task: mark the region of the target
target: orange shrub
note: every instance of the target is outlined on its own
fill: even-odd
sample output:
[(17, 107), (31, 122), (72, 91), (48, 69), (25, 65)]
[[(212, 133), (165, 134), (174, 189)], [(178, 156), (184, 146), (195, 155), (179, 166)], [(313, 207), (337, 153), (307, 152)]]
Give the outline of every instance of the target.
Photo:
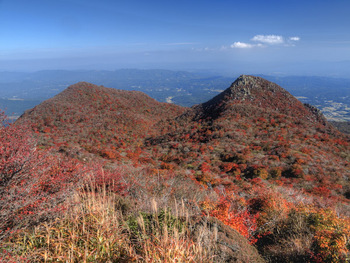
[(338, 217), (334, 211), (326, 209), (321, 209), (311, 213), (308, 219), (311, 228), (315, 233), (312, 246), (313, 256), (316, 261), (321, 260), (320, 262), (346, 262), (346, 255), (349, 255), (350, 241), (349, 239), (350, 235), (350, 219), (345, 220)]
[[(226, 196), (222, 196), (218, 202), (213, 206), (209, 212), (209, 215), (215, 217), (221, 221), (225, 224), (231, 227), (250, 240), (251, 244), (256, 242), (256, 239), (254, 237), (254, 233), (257, 228), (257, 224), (256, 220), (258, 215), (253, 215), (246, 209), (241, 209), (239, 210), (234, 208), (232, 204), (236, 201)], [(211, 206), (206, 206), (209, 207)]]

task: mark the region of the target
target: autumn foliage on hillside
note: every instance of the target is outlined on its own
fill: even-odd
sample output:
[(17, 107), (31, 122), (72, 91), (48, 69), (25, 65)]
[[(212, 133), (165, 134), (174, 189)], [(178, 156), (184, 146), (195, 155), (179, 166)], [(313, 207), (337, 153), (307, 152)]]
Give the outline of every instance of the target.
[[(130, 92), (110, 89), (87, 83), (79, 83), (71, 86), (62, 93), (27, 112), (14, 125), (3, 125), (0, 129), (1, 145), (0, 176), (0, 237), (3, 241), (2, 260), (58, 261), (81, 262), (129, 261), (142, 262), (261, 262), (347, 262), (350, 258), (350, 138), (334, 129), (316, 108), (301, 103), (282, 88), (261, 78), (242, 75), (226, 90), (208, 102), (188, 108), (158, 102), (139, 92)], [(78, 238), (59, 237), (57, 233), (72, 233), (72, 230)], [(90, 243), (88, 236), (103, 233), (98, 239)], [(90, 230), (84, 227), (87, 222), (94, 222)], [(104, 213), (97, 207), (105, 207), (109, 212)], [(114, 229), (112, 235), (107, 229)]]
[(83, 82), (71, 86), (64, 91), (53, 98), (44, 102), (33, 109), (25, 113), (16, 123), (26, 122), (30, 120), (33, 131), (41, 136), (38, 136), (41, 145), (50, 146), (57, 146), (61, 147), (61, 151), (68, 151), (74, 155), (78, 151), (96, 154), (108, 159), (121, 159), (128, 149), (129, 155), (138, 154), (133, 152), (139, 150), (146, 136), (154, 133), (154, 125), (159, 121), (166, 118), (172, 118), (178, 115), (184, 111), (182, 107), (170, 104), (160, 103), (141, 92), (135, 92), (125, 91), (102, 87)]

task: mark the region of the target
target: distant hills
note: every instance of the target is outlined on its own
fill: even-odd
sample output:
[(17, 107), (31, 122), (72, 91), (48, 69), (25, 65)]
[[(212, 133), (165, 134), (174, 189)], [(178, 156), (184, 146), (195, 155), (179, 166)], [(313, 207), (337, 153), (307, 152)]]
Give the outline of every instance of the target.
[[(50, 98), (62, 91), (72, 83), (85, 81), (113, 88), (127, 90), (137, 90), (142, 91), (161, 102), (170, 102), (184, 106), (190, 106), (202, 102), (215, 95), (230, 84), (231, 79), (218, 76), (210, 76), (180, 71), (158, 70), (149, 70), (123, 69), (114, 71), (66, 71), (62, 70), (52, 71), (42, 71), (31, 73), (24, 73), (0, 72), (0, 100), (0, 109), (7, 109), (8, 115), (21, 115), (25, 110), (33, 107), (40, 102)], [(16, 103), (17, 107), (16, 109), (11, 100), (15, 98), (23, 101)], [(29, 105), (23, 105), (24, 102)]]
[[(83, 81), (118, 89), (129, 90), (136, 90), (144, 92), (153, 98), (161, 102), (168, 102), (189, 107), (206, 101), (218, 94), (231, 84), (232, 77), (215, 76), (208, 74), (201, 74), (182, 71), (156, 70), (123, 69), (114, 71), (69, 71), (61, 70), (41, 71), (30, 73), (0, 72), (0, 109), (7, 109), (8, 115), (20, 116), (25, 110), (33, 107), (42, 101), (50, 98), (62, 91), (72, 83)], [(321, 110), (329, 120), (344, 121), (350, 121), (350, 79), (323, 77), (293, 76), (285, 77), (261, 76), (282, 86), (301, 101), (315, 106)]]

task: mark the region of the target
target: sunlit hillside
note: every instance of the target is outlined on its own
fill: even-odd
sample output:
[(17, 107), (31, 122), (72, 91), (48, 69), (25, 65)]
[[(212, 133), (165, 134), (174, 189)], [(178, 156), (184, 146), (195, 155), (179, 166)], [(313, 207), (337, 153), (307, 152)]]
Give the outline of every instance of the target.
[(141, 92), (117, 90), (82, 82), (70, 86), (61, 93), (26, 112), (14, 124), (8, 125), (5, 116), (1, 115), (0, 139), (0, 257), (3, 262), (349, 262), (350, 256), (350, 137), (334, 128), (316, 107), (302, 103), (281, 87), (260, 77), (242, 75), (225, 90), (206, 102), (189, 108), (167, 103), (160, 103)]

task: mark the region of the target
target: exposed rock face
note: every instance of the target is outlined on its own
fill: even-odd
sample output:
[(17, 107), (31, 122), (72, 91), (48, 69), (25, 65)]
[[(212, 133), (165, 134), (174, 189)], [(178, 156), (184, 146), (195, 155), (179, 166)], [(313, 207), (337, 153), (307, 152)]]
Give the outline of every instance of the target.
[(234, 81), (230, 87), (220, 94), (203, 104), (207, 107), (217, 103), (231, 101), (233, 100), (238, 101), (242, 101), (247, 100), (251, 101), (260, 100), (270, 100), (272, 104), (277, 97), (277, 95), (285, 97), (289, 101), (294, 101), (295, 99), (293, 96), (276, 84), (259, 77), (250, 76), (246, 75), (242, 75)]

